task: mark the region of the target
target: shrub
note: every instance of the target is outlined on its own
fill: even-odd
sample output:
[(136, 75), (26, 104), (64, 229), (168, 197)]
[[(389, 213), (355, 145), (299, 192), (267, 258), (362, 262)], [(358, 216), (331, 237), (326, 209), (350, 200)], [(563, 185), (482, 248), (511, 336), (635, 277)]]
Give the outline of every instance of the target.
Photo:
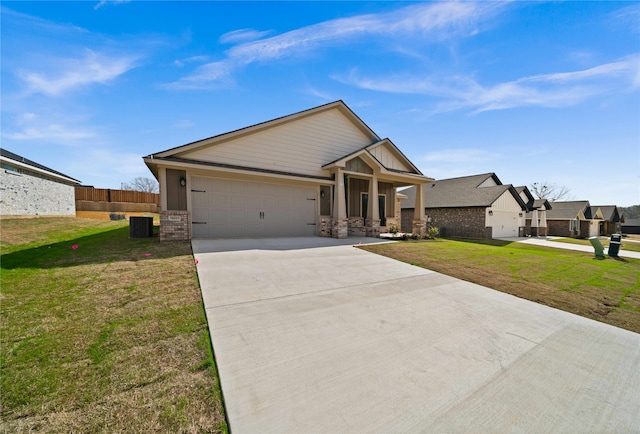
[(429, 227), (427, 234), (428, 235), (430, 239), (434, 239), (438, 237), (439, 233), (439, 228), (435, 227)]

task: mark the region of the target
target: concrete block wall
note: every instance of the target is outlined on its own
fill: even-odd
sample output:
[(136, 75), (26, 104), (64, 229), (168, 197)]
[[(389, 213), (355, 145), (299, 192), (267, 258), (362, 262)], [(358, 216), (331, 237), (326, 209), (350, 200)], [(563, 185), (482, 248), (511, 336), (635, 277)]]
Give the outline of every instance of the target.
[(0, 169), (0, 215), (7, 216), (75, 216), (75, 205), (74, 186), (54, 181), (39, 174), (27, 171), (17, 173), (4, 169)]
[(160, 211), (160, 222), (159, 237), (160, 241), (183, 241), (191, 239), (191, 227), (189, 213), (188, 211)]

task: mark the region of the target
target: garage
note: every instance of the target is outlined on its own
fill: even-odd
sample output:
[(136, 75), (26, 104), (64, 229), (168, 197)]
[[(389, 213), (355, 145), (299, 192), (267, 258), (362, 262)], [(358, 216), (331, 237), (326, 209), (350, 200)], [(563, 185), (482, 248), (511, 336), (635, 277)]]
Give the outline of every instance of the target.
[(191, 198), (193, 211), (192, 220), (192, 237), (197, 238), (227, 238), (305, 236), (316, 236), (316, 188), (293, 185), (275, 184), (203, 177), (192, 177), (191, 182)]
[(490, 223), (492, 227), (492, 237), (494, 238), (517, 237), (519, 233), (518, 218), (518, 213), (503, 211), (493, 211), (490, 219)]

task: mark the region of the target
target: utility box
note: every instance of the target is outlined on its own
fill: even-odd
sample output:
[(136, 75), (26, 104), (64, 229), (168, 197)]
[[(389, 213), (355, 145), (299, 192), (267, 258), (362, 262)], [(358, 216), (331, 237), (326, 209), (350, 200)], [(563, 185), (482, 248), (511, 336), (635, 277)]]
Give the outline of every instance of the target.
[(619, 234), (612, 234), (610, 240), (609, 248), (608, 251), (608, 255), (611, 257), (618, 257), (619, 252), (621, 245), (621, 240), (622, 236)]
[(147, 238), (153, 236), (153, 217), (131, 216), (129, 220), (130, 225), (130, 229), (129, 238)]
[(595, 257), (599, 259), (603, 259), (605, 258), (604, 253), (604, 247), (598, 238), (599, 237), (592, 237), (588, 239), (594, 248), (595, 252)]

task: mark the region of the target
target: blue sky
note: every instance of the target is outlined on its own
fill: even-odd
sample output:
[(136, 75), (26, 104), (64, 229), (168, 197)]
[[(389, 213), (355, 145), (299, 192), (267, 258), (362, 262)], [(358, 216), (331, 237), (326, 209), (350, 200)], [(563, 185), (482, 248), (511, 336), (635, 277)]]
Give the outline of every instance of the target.
[(341, 99), (380, 136), (390, 138), (426, 175), (439, 179), (494, 171), (505, 184), (524, 185), (545, 181), (569, 187), (573, 199), (587, 199), (593, 204), (627, 206), (640, 203), (640, 3), (636, 2), (436, 2), (161, 2), (141, 1), (73, 2), (1, 2), (2, 147), (97, 187), (116, 188), (138, 176), (152, 177), (142, 161), (142, 156)]

